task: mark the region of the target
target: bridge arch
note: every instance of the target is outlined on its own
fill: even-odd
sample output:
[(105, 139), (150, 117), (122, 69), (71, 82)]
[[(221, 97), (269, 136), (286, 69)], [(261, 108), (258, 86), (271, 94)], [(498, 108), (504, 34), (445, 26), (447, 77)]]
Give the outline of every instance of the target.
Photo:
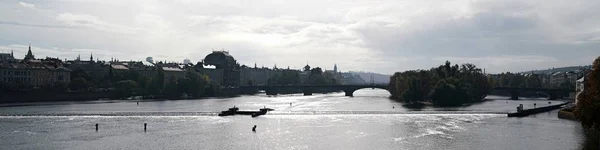
[(350, 87), (342, 88), (342, 92), (343, 91), (345, 92), (345, 96), (349, 96), (352, 97), (354, 96), (354, 92), (361, 89), (368, 89), (366, 88), (375, 89), (382, 89), (388, 91), (389, 94), (391, 94), (391, 91), (386, 88), (388, 87), (384, 86), (365, 86), (363, 87)]

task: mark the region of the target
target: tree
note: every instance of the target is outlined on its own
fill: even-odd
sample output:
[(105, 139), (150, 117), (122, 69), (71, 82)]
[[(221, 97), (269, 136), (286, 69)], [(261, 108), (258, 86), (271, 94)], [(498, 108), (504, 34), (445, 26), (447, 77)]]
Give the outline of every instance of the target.
[(531, 75), (526, 77), (525, 82), (527, 88), (540, 88), (542, 87), (542, 83), (539, 77), (538, 76), (538, 75), (533, 74)]
[[(187, 90), (186, 93), (192, 96), (200, 97), (201, 96), (204, 94), (206, 88), (209, 81), (208, 77), (199, 73), (195, 72), (188, 72), (187, 74), (186, 81), (182, 81), (184, 82), (188, 82), (187, 86)], [(180, 83), (182, 82), (181, 80)]]
[(138, 88), (138, 86), (136, 82), (132, 80), (123, 80), (118, 82), (117, 82), (115, 86), (116, 89), (122, 97), (126, 97), (131, 96), (137, 93), (135, 92)]
[(318, 67), (311, 69), (311, 71), (310, 75), (312, 76), (313, 75), (322, 75), (323, 74), (323, 70), (319, 67)]
[(436, 88), (431, 92), (430, 96), (434, 104), (442, 106), (454, 106), (462, 104), (471, 101), (468, 94), (467, 94), (466, 90), (459, 85), (460, 84), (458, 80), (452, 78), (448, 78), (440, 81), (439, 82), (436, 86)]
[(524, 81), (524, 77), (520, 75), (516, 75), (512, 76), (512, 77), (509, 82), (509, 87), (517, 88), (521, 88), (525, 87)]
[(72, 90), (84, 90), (88, 88), (87, 81), (85, 78), (80, 76), (80, 77), (73, 78), (69, 84), (69, 88)]
[(452, 65), (448, 60), (445, 64), (428, 70), (414, 70), (396, 73), (390, 78), (389, 89), (392, 95), (392, 99), (405, 102), (424, 101), (430, 99), (437, 105), (458, 105), (466, 103), (479, 101), (485, 98), (492, 88), (492, 84), (490, 84), (490, 79), (483, 74), (481, 69), (472, 64)]
[(574, 114), (584, 127), (593, 129), (600, 130), (600, 115), (600, 56), (594, 61), (592, 70), (586, 77), (586, 81), (584, 87), (584, 91), (580, 95), (581, 99), (578, 99), (577, 104), (574, 111)]
[(292, 85), (299, 84), (300, 82), (299, 72), (297, 71), (290, 70), (286, 70), (282, 72), (281, 75), (277, 75), (273, 77), (276, 79), (276, 84), (279, 85)]
[(404, 91), (401, 95), (402, 99), (406, 102), (410, 102), (423, 101), (425, 97), (425, 95), (423, 89), (421, 88), (421, 84), (419, 80), (419, 79), (412, 77), (408, 79), (407, 84), (408, 82), (407, 90)]
[(179, 91), (178, 81), (176, 77), (172, 76), (169, 78), (169, 82), (166, 85), (163, 91), (163, 94), (168, 97), (171, 98), (180, 98), (180, 97), (183, 92)]

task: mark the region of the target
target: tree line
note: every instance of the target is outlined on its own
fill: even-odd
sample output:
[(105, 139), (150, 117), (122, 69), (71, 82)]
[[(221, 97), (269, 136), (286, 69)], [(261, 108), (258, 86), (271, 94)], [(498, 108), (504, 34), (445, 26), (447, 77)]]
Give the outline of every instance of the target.
[(267, 81), (268, 86), (269, 85), (298, 85), (302, 84), (313, 85), (333, 85), (340, 84), (340, 82), (336, 79), (335, 74), (330, 73), (328, 72), (324, 72), (320, 67), (316, 67), (311, 69), (307, 78), (306, 78), (303, 83), (300, 77), (300, 71), (294, 70), (284, 70), (279, 74), (275, 74), (270, 77)]
[(558, 84), (558, 86), (552, 85), (548, 82), (544, 83), (541, 78), (549, 78), (548, 75), (538, 74), (525, 74), (506, 72), (500, 74), (494, 75), (490, 80), (491, 84), (495, 87), (501, 87), (524, 88), (553, 88), (570, 89), (574, 89), (575, 85), (571, 82), (567, 80), (563, 82)]
[(212, 84), (207, 76), (197, 72), (191, 71), (187, 71), (183, 77), (177, 77), (173, 76), (165, 77), (164, 71), (159, 66), (151, 76), (143, 75), (136, 71), (130, 71), (115, 73), (111, 68), (108, 75), (102, 78), (95, 78), (88, 73), (80, 69), (73, 70), (71, 73), (71, 81), (69, 85), (69, 90), (78, 91), (87, 91), (91, 89), (101, 89), (115, 91), (119, 94), (120, 97), (139, 96), (151, 96), (167, 98), (180, 98), (183, 94), (192, 97), (212, 96), (218, 88), (215, 88), (216, 85)]

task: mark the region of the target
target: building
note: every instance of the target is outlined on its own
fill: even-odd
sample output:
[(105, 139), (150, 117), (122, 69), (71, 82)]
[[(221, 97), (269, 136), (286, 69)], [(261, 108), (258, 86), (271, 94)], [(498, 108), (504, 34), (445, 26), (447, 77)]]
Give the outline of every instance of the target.
[(93, 56), (91, 53), (90, 56), (89, 61), (80, 60), (82, 59), (79, 55), (75, 60), (65, 62), (65, 67), (73, 71), (81, 70), (85, 72), (94, 78), (99, 79), (103, 78), (109, 74), (110, 70), (110, 64), (106, 62), (96, 61), (94, 61)]
[(21, 85), (37, 87), (50, 86), (58, 84), (68, 84), (70, 81), (70, 74), (71, 70), (64, 67), (62, 62), (58, 59), (54, 58), (48, 58), (41, 60), (36, 60), (29, 45), (28, 52), (24, 59), (20, 61), (14, 59), (14, 54), (11, 52), (10, 56), (6, 55), (2, 56), (2, 58), (7, 58), (0, 62), (0, 82), (11, 85)]
[(70, 74), (71, 70), (64, 67), (57, 63), (39, 60), (27, 60), (29, 61), (17, 62), (6, 62), (0, 63), (0, 79), (3, 83), (16, 85), (18, 84), (27, 85), (35, 87), (51, 86), (58, 84), (68, 84), (70, 81)]
[(282, 72), (282, 70), (278, 70), (266, 68), (257, 68), (243, 67), (241, 68), (240, 79), (239, 78), (240, 83), (239, 84), (244, 86), (261, 85), (267, 85), (270, 78), (276, 75), (280, 75)]
[[(211, 80), (220, 80), (221, 86), (226, 86), (235, 87), (240, 85), (240, 66), (229, 52), (225, 51), (214, 51), (205, 57), (202, 61), (202, 65), (213, 65), (215, 70), (205, 70), (200, 72), (211, 72), (208, 75)], [(223, 76), (212, 76), (214, 75), (221, 74), (216, 72), (222, 72), (222, 75)], [(217, 79), (221, 77), (223, 79)]]
[(576, 89), (575, 104), (577, 104), (579, 97), (579, 95), (585, 90), (585, 86), (586, 78), (585, 76), (581, 78), (576, 81)]
[(122, 64), (111, 64), (110, 67), (110, 73), (113, 75), (124, 75), (124, 74), (129, 72), (129, 68)]
[(563, 83), (568, 83), (571, 85), (575, 85), (576, 80), (578, 79), (578, 75), (574, 72), (571, 71), (567, 72), (558, 72), (551, 74), (549, 78), (549, 82), (551, 87), (561, 87), (559, 86)]
[(180, 68), (176, 67), (162, 67), (162, 68), (164, 75), (164, 85), (166, 85), (170, 83), (173, 79), (176, 80), (187, 77), (186, 76), (186, 72)]
[(0, 61), (14, 60), (14, 54), (11, 50), (11, 53), (0, 53)]

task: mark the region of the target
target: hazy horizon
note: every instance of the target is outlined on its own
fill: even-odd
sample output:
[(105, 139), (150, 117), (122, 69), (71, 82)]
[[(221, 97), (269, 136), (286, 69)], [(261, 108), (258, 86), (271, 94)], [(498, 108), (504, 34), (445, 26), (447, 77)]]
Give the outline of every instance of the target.
[(114, 57), (123, 60), (142, 60), (150, 56), (159, 61), (164, 60), (182, 62), (186, 57), (193, 62), (199, 61), (214, 50), (227, 50), (243, 65), (272, 67), (276, 64), (280, 68), (300, 68), (307, 64), (331, 70), (336, 63), (339, 70), (374, 72), (390, 75), (394, 72), (418, 69), (427, 69), (443, 64), (447, 59), (453, 63), (473, 63), (490, 73), (515, 72), (572, 66), (589, 65), (600, 53), (600, 14), (600, 1), (585, 0), (581, 1), (511, 1), (389, 1), (385, 0), (348, 2), (339, 0), (317, 1), (216, 1), (212, 0), (202, 1), (179, 0), (175, 1), (61, 0), (56, 1), (9, 0), (0, 2), (0, 52), (14, 51), (15, 57), (22, 58), (27, 52), (29, 42), (36, 57), (46, 56), (73, 59), (79, 55), (86, 60), (92, 52), (95, 58), (109, 60)]

